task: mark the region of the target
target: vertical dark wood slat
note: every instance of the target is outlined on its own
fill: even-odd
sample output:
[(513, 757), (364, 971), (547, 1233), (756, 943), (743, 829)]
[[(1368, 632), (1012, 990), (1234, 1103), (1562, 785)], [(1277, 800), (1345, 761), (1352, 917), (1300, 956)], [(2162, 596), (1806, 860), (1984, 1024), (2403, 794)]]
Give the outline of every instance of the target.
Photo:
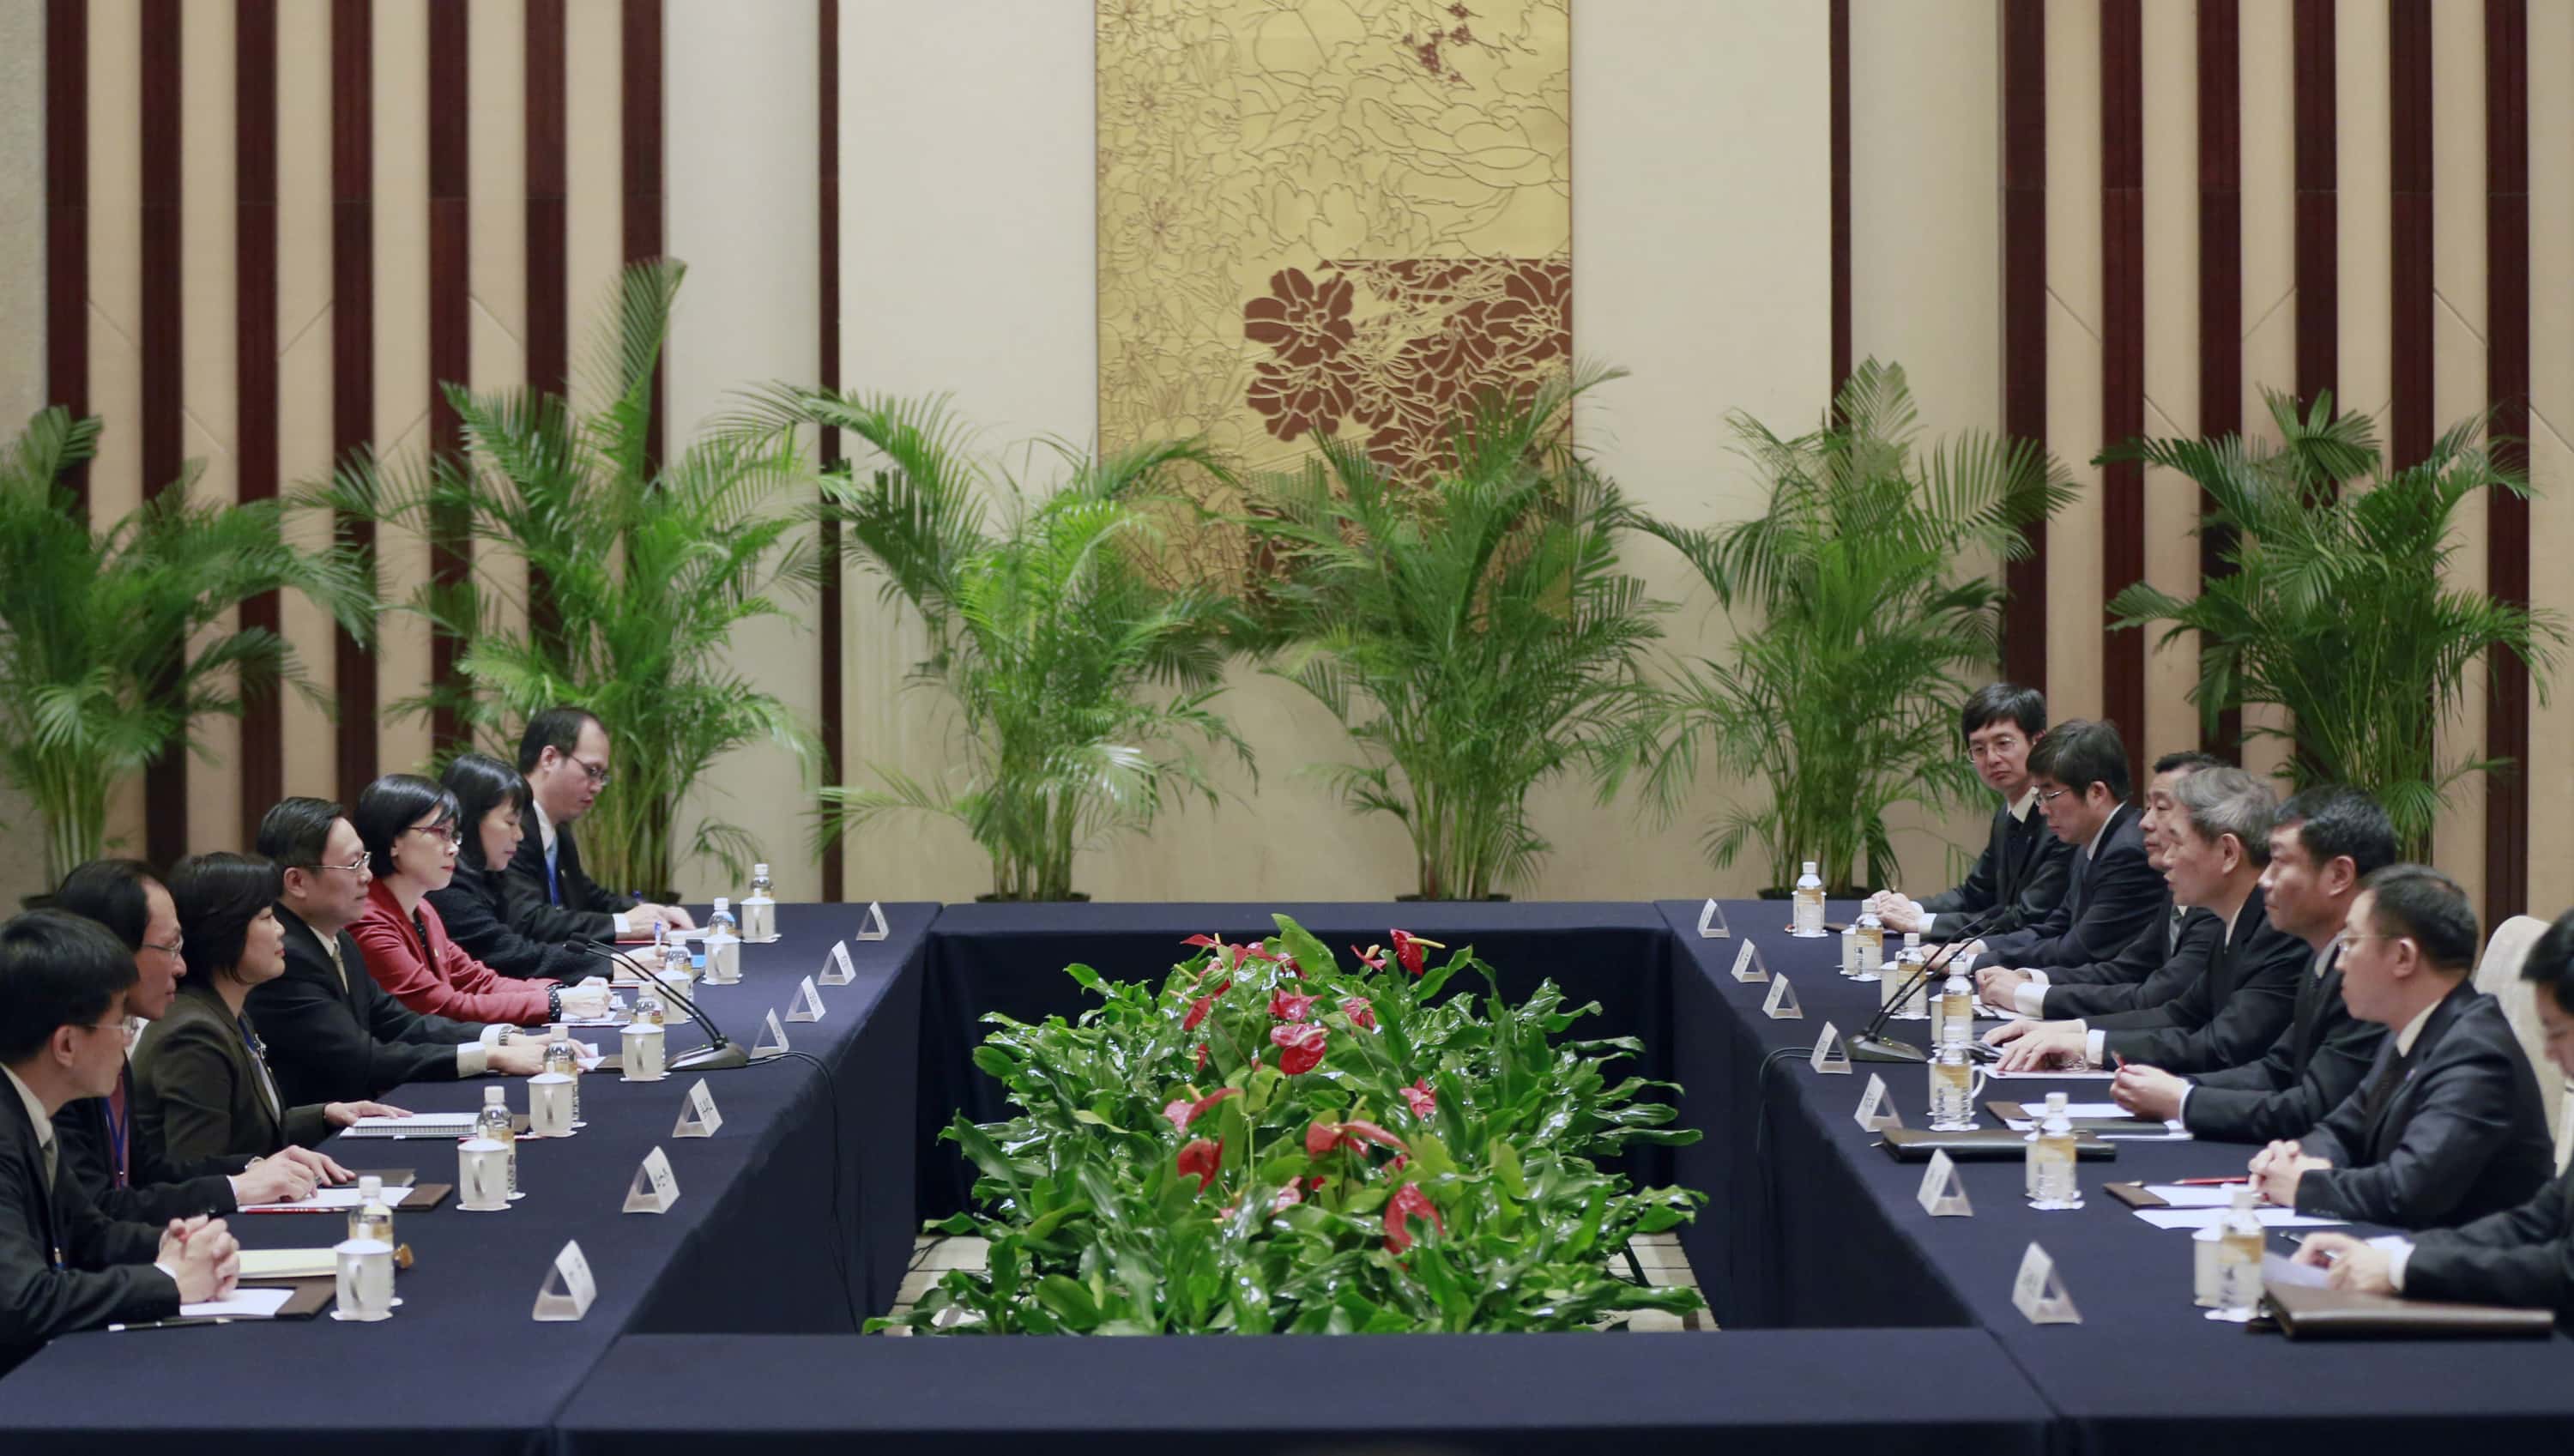
[(1832, 388), (1836, 399), (1854, 367), (1853, 320), (1853, 244), (1851, 54), (1851, 0), (1830, 0), (1828, 28), (1831, 343)]
[[(525, 116), (527, 329), (526, 375), (530, 391), (569, 397), (568, 213), (567, 209), (568, 75), (566, 0), (526, 0)], [(560, 621), (545, 573), (532, 569), (527, 589), (531, 632), (541, 639), (552, 636)]]
[[(280, 488), (280, 419), (278, 210), (277, 33), (276, 0), (238, 0), (235, 11), (236, 341), (237, 414), (235, 452), (241, 501), (275, 499)], [(269, 692), (244, 703), (238, 770), (242, 781), (240, 844), (253, 843), (261, 816), (285, 794), (282, 696)], [(272, 592), (244, 603), (243, 628), (276, 633), (282, 628), (279, 597)]]
[[(87, 169), (88, 165), (87, 0), (48, 0), (45, 18), (45, 225), (47, 242), (45, 380), (46, 403), (64, 407), (76, 419), (89, 413)], [(88, 510), (88, 469), (84, 466), (70, 473), (65, 483), (82, 511)]]
[[(331, 21), (333, 458), (342, 463), (369, 446), (373, 433), (375, 398), (372, 236), (372, 30), (370, 0), (332, 0)], [(375, 657), (344, 629), (336, 641), (336, 774), (340, 799), (349, 805), (376, 775), (379, 755), (377, 720), (378, 675)], [(342, 539), (364, 551), (374, 571), (375, 531), (365, 519), (345, 515), (338, 524)]]
[[(2195, 46), (2198, 197), (2198, 318), (2199, 384), (2197, 433), (2203, 438), (2241, 433), (2244, 388), (2242, 337), (2241, 116), (2238, 0), (2197, 0)], [(2232, 533), (2202, 525), (2199, 545), (2201, 586), (2225, 573)], [(2202, 738), (2204, 749), (2231, 758), (2240, 753), (2241, 710), (2227, 707)], [(2199, 507), (2202, 517), (2213, 501), (2205, 497)]]
[[(142, 0), (139, 21), (140, 282), (136, 336), (140, 370), (139, 428), (142, 487), (147, 500), (173, 487), (184, 470), (185, 440), (181, 113), (181, 7), (177, 0)], [(145, 771), (145, 850), (148, 860), (165, 865), (186, 854), (188, 839), (188, 752), (175, 740), (153, 759)], [(182, 642), (168, 644), (173, 683)]]
[[(2488, 396), (2496, 403), (2492, 432), (2499, 461), (2517, 470), (2527, 469), (2531, 384), (2527, 16), (2526, 0), (2485, 0), (2486, 179)], [(2512, 914), (2529, 912), (2529, 776), (2531, 693), (2527, 664), (2498, 650), (2488, 656), (2486, 753), (2513, 760), (2514, 768), (2486, 779), (2485, 916), (2488, 927)], [(2505, 492), (2490, 495), (2486, 539), (2488, 592), (2498, 600), (2526, 606), (2531, 592), (2530, 504)]]
[(2400, 469), (2417, 463), (2428, 454), (2433, 438), (2434, 179), (2432, 97), (2432, 36), (2430, 0), (2389, 0), (2391, 347), (2392, 383), (2388, 443), (2390, 465)]
[[(428, 447), (435, 454), (455, 461), (463, 454), (462, 425), (443, 388), (471, 382), (470, 87), (470, 26), (468, 0), (431, 0), (428, 19), (429, 341), (430, 384)], [(472, 559), (470, 523), (463, 512), (441, 510), (430, 525), (431, 581), (441, 588), (456, 589), (470, 580)], [(440, 629), (432, 634), (431, 682), (442, 689), (456, 685), (462, 642), (457, 635)], [(442, 705), (433, 712), (432, 740), (440, 751), (464, 745), (468, 729), (454, 706)]]
[[(2141, 437), (2145, 423), (2142, 0), (2099, 0), (2102, 276), (2101, 351), (2101, 440), (2106, 445)], [(2145, 576), (2145, 508), (2142, 466), (2130, 461), (2102, 467), (2102, 603)], [(2111, 631), (2102, 612), (2102, 712), (2121, 731), (2131, 763), (2145, 763), (2146, 638), (2141, 630)]]
[(2296, 0), (2292, 12), (2293, 173), (2296, 193), (2294, 227), (2296, 395), (2303, 405), (2336, 386), (2338, 346), (2337, 97), (2334, 0)]
[[(2002, 428), (2005, 436), (2042, 445), (2047, 434), (2044, 13), (2043, 0), (2003, 0), (2001, 15), (2002, 151)], [(2029, 555), (2004, 567), (2008, 600), (2003, 620), (2003, 673), (2009, 680), (2042, 692), (2046, 685), (2046, 525), (2042, 521), (2028, 527)]]
[[(659, 258), (664, 254), (663, 203), (663, 0), (624, 0), (622, 16), (623, 257), (629, 263)], [(664, 454), (667, 341), (654, 370), (647, 444), (647, 460), (656, 469)]]
[[(840, 387), (840, 311), (841, 307), (839, 149), (839, 0), (816, 0), (818, 263), (818, 376), (822, 390), (836, 393)], [(844, 782), (843, 652), (841, 546), (838, 522), (824, 520), (820, 529), (821, 585), (819, 595), (819, 704), (826, 783)], [(845, 848), (836, 836), (823, 846), (820, 858), (822, 899), (833, 902), (845, 898)], [(825, 429), (817, 442), (821, 464), (827, 469), (841, 461), (839, 431)]]

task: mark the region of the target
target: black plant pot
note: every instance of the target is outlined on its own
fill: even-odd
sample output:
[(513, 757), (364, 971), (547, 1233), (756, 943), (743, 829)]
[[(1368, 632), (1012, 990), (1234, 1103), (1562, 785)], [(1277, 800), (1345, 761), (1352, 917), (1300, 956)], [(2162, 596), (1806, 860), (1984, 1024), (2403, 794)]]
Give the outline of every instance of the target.
[(1092, 897), (1085, 893), (1074, 892), (1063, 900), (1045, 900), (987, 892), (975, 896), (976, 903), (1076, 903), (1089, 902)]
[[(1396, 902), (1435, 902), (1418, 892), (1398, 894), (1395, 898)], [(1512, 896), (1505, 893), (1494, 893), (1484, 896), (1479, 902), (1490, 903), (1509, 902)], [(1447, 902), (1467, 902), (1459, 900), (1448, 900)]]

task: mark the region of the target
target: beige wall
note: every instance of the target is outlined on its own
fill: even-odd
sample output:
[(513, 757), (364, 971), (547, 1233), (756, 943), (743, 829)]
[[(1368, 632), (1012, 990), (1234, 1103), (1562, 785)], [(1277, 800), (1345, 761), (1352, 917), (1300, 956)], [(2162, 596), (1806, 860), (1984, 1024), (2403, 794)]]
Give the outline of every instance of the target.
[[(11, 341), (0, 353), (0, 434), (14, 434), (23, 421), (45, 405), (46, 255), (44, 149), (44, 0), (0, 0), (0, 339)], [(42, 837), (19, 794), (0, 785), (0, 913), (14, 908), (17, 895), (28, 892), (42, 876)]]

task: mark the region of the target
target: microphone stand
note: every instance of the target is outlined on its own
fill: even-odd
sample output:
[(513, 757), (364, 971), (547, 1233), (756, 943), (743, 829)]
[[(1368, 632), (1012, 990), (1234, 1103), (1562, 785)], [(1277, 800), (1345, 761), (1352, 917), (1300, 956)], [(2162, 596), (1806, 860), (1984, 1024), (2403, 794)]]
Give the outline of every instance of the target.
[(1922, 1063), (1930, 1060), (1930, 1053), (1912, 1044), (1883, 1034), (1893, 1015), (1931, 974), (1974, 938), (1974, 933), (2004, 907), (1999, 902), (1966, 922), (1947, 945), (1928, 960), (1896, 995), (1885, 1000), (1876, 1016), (1861, 1033), (1847, 1040), (1846, 1051), (1853, 1061)]
[(755, 1059), (748, 1050), (730, 1039), (694, 1002), (661, 977), (660, 973), (625, 956), (601, 941), (574, 942), (591, 954), (636, 971), (644, 979), (683, 1007), (694, 1024), (705, 1030), (710, 1044), (665, 1061), (665, 1072), (730, 1069), (750, 1065)]

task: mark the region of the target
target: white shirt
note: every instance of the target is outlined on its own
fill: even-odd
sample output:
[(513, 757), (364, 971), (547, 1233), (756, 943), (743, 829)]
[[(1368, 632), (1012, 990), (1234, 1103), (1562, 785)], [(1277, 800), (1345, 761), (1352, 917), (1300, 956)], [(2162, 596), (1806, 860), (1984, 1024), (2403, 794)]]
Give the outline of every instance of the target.
[[(2007, 804), (2007, 810), (2014, 822), (2024, 824), (2037, 801), (2037, 791), (2033, 783), (2016, 799)], [(1921, 912), (1922, 928), (1925, 933), (1929, 932), (1936, 919), (1936, 915), (1929, 912)]]
[(0, 1074), (4, 1074), (21, 1099), (30, 1123), (34, 1130), (40, 1150), (52, 1144), (55, 1136), (52, 1119), (41, 1100), (13, 1069), (0, 1066)]
[[(532, 792), (530, 802), (537, 819), (542, 852), (550, 862), (556, 857), (559, 829)], [(622, 913), (611, 913), (615, 934), (622, 937), (631, 932), (628, 916)]]

